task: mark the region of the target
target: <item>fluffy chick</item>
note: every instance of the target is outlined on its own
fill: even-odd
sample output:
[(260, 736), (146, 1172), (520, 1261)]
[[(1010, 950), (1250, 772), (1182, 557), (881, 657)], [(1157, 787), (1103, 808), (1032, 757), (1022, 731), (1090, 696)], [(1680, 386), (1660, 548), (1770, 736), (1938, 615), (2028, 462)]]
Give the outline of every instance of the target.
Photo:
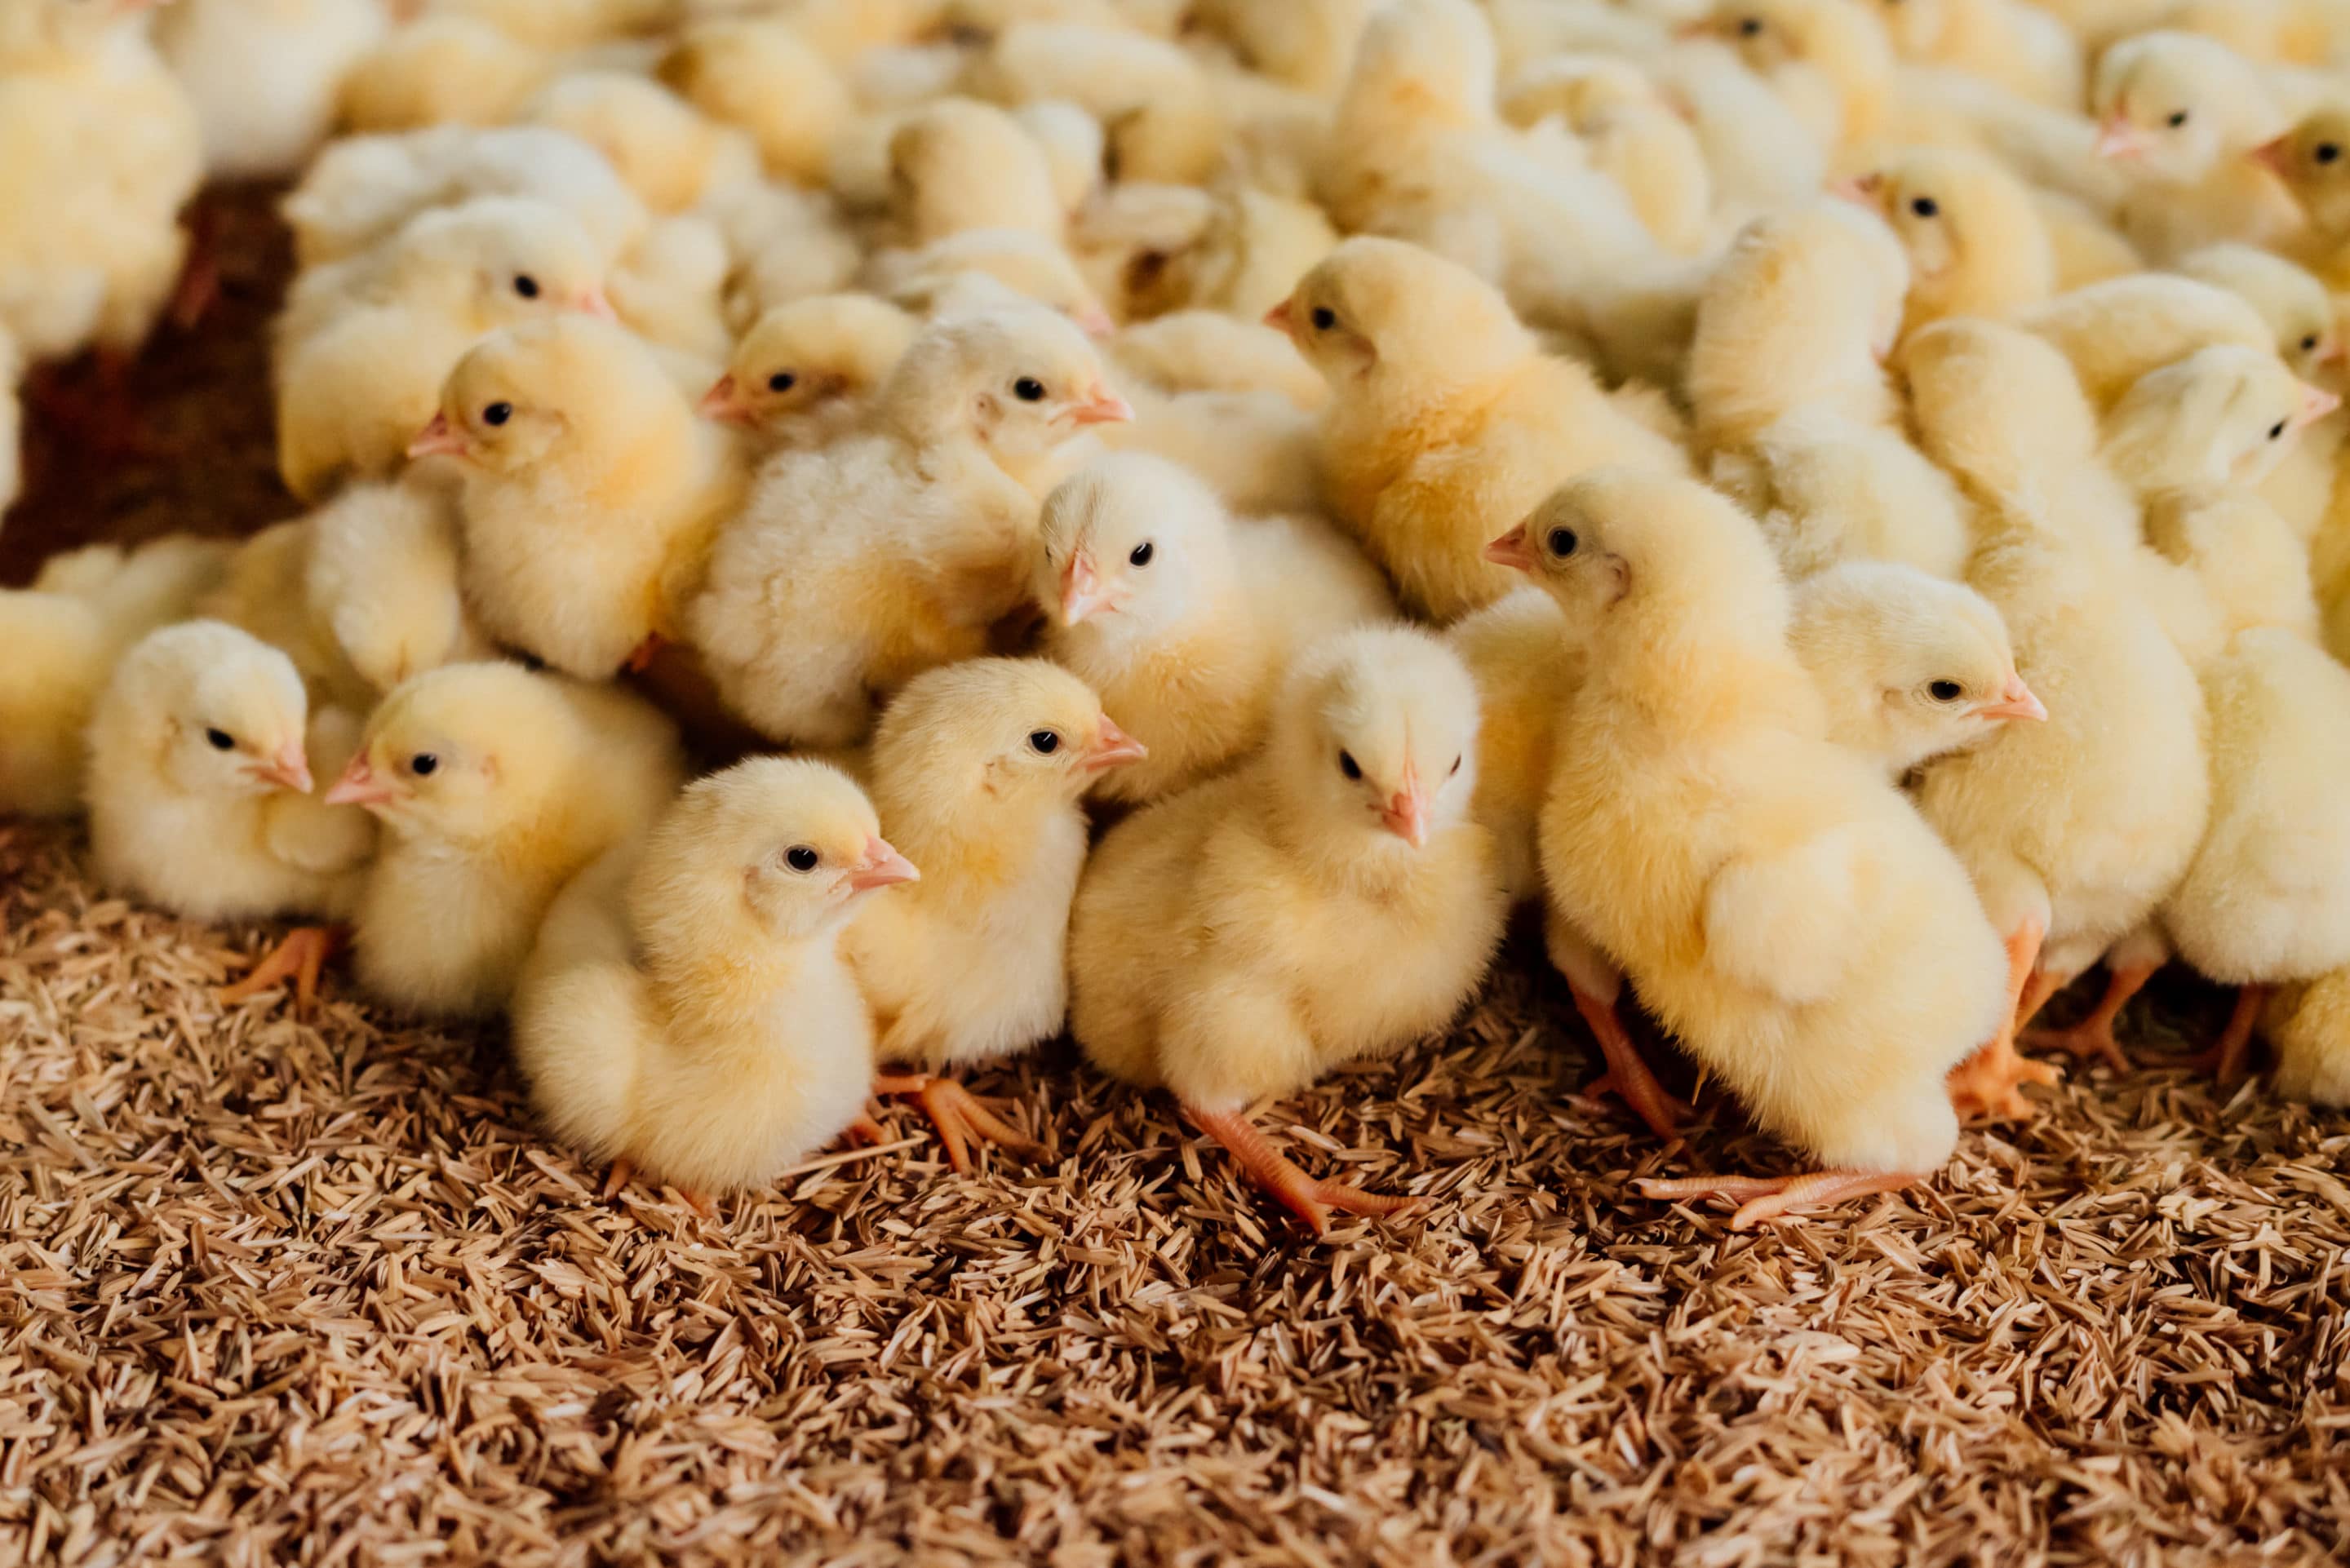
[(2062, 19), (2039, 7), (2013, 0), (1875, 0), (1896, 51), (1905, 59), (1965, 72), (2036, 102), (2070, 109), (2081, 101), (2085, 81), (2082, 42)]
[(677, 213), (700, 208), (757, 181), (758, 157), (747, 134), (712, 120), (660, 83), (620, 70), (589, 70), (565, 76), (536, 94), (520, 117), (525, 122), (569, 132), (603, 153), (630, 189), (656, 213)]
[(576, 315), (494, 335), (467, 354), (447, 379), (439, 413), (409, 447), (411, 456), (446, 455), (459, 460), (466, 596), (489, 634), (582, 679), (602, 679), (647, 652), (650, 639), (676, 639), (685, 598), (696, 585), (712, 531), (735, 506), (743, 483), (738, 452), (725, 431), (700, 419), (642, 343), (610, 322)]
[(1789, 412), (1735, 448), (1716, 452), (1711, 465), (1712, 483), (1756, 517), (1786, 574), (1800, 578), (1845, 560), (1864, 559), (1899, 563), (1938, 577), (1960, 576), (1972, 546), (1971, 511), (1955, 484), (1893, 427), (1863, 423), (1831, 408), (1807, 405)]
[(1331, 505), (1396, 583), (1406, 606), (1440, 620), (1454, 618), (1512, 589), (1510, 574), (1484, 559), (1482, 547), (1560, 481), (1597, 463), (1632, 462), (1673, 472), (1686, 470), (1679, 448), (1613, 404), (1579, 363), (1544, 357), (1499, 293), (1467, 269), (1401, 241), (1359, 237), (1345, 243), (1302, 281), (1274, 317), (1332, 389), (1322, 428), (1322, 459)]
[(1444, 639), (1473, 675), (1479, 696), (1478, 773), (1471, 813), (1493, 836), (1497, 873), (1513, 905), (1541, 894), (1538, 834), (1541, 807), (1548, 790), (1558, 714), (1580, 681), (1583, 657), (1556, 603), (1538, 587), (1521, 587), (1453, 623)]
[(2141, 376), (2207, 347), (2227, 343), (2251, 349), (2269, 349), (2272, 337), (2268, 325), (2252, 306), (2228, 290), (2176, 275), (2149, 273), (2117, 278), (2076, 289), (2018, 314), (2017, 323), (2050, 341), (2066, 358), (2093, 405), (2101, 410), (2111, 407)]
[(649, 705), (618, 690), (588, 687), (506, 663), (454, 664), (417, 677), (397, 689), (369, 718), (362, 742), (326, 800), (362, 807), (379, 818), (384, 839), (354, 909), (358, 975), (364, 987), (386, 1002), (420, 1015), (484, 1016), (504, 1005), (553, 898), (575, 873), (650, 824), (683, 781), (675, 728)]
[(2350, 101), (2324, 101), (2313, 107), (2286, 131), (2256, 148), (2252, 156), (2276, 172), (2314, 230), (2313, 237), (2330, 252), (2350, 238)]
[(1274, 391), (1308, 411), (1320, 409), (1327, 400), (1328, 388), (1286, 336), (1255, 321), (1238, 319), (1216, 310), (1187, 309), (1122, 327), (1108, 347), (1110, 357), (1122, 377), (1170, 394), (1188, 391)]
[(2276, 355), (2303, 380), (2314, 379), (2344, 358), (2345, 343), (2332, 297), (2319, 278), (2284, 257), (2251, 245), (2232, 243), (2206, 247), (2180, 258), (2176, 268), (2179, 274), (2231, 292), (2252, 306), (2270, 326)]
[(768, 176), (808, 186), (823, 182), (834, 139), (854, 109), (850, 94), (826, 57), (783, 19), (744, 16), (700, 21), (688, 27), (660, 62), (660, 78), (705, 115), (750, 132)]
[(1016, 119), (998, 108), (967, 99), (948, 99), (930, 103), (902, 119), (889, 140), (888, 159), (891, 216), (898, 243), (916, 248), (969, 229), (1021, 229), (1058, 239), (1066, 223), (1045, 154)]
[(1388, 1214), (1402, 1203), (1309, 1176), (1271, 1147), (1247, 1118), (1253, 1101), (1295, 1093), (1346, 1059), (1390, 1054), (1449, 1021), (1480, 984), (1498, 943), (1506, 908), (1486, 831), (1472, 819), (1478, 702), (1470, 673), (1430, 635), (1399, 628), (1357, 630), (1326, 641), (1297, 662), (1284, 686), (1265, 750), (1247, 767), (1137, 813), (1104, 838), (1080, 887), (1070, 932), (1072, 1033), (1094, 1064), (1128, 1083), (1170, 1089), (1193, 1122), (1230, 1148), (1244, 1170), (1319, 1234), (1330, 1211)]
[(2104, 461), (2116, 473), (2144, 494), (2202, 484), (2257, 485), (2282, 458), (2293, 437), (2341, 405), (2338, 395), (2298, 380), (2271, 351), (2223, 345), (2207, 348), (2140, 377), (2105, 420)]
[(1295, 653), (1350, 627), (1395, 618), (1395, 606), (1382, 578), (1355, 548), (1319, 523), (1292, 518), (1232, 520), (1210, 488), (1177, 464), (1140, 453), (1098, 459), (1053, 490), (1043, 509), (1034, 594), (1047, 620), (1043, 652), (1087, 681), (1118, 725), (1149, 747), (1149, 756), (1103, 778), (1097, 792), (1109, 800), (1150, 801), (1187, 786), (1257, 747), (1264, 732), (1275, 688)]
[(867, 294), (845, 293), (816, 296), (775, 307), (760, 317), (736, 345), (725, 374), (702, 399), (700, 410), (707, 417), (748, 429), (766, 447), (819, 448), (845, 435), (863, 421), (879, 388), (892, 372), (919, 329), (917, 319), (895, 306)]
[(2125, 233), (2147, 255), (2163, 259), (2221, 239), (2269, 243), (2292, 234), (2301, 217), (2282, 179), (2253, 152), (2285, 131), (2290, 121), (2268, 75), (2219, 41), (2176, 30), (2156, 30), (2123, 39), (2101, 56), (2092, 87), (2090, 112), (2101, 124), (2095, 152), (2126, 171), (2132, 182), (2120, 213)]
[(338, 90), (346, 72), (377, 46), (386, 31), (387, 19), (380, 0), (189, 0), (164, 8), (154, 26), (157, 47), (188, 91), (197, 117), (208, 177), (218, 180), (282, 179), (303, 166), (333, 128)]
[(2056, 257), (2032, 188), (1987, 154), (1955, 149), (1913, 148), (1898, 153), (1855, 182), (1855, 191), (1893, 229), (1909, 257), (1909, 283), (1902, 330), (1950, 316), (2003, 317), (2049, 298), (2056, 286)]
[(2281, 987), (2269, 998), (2262, 1020), (2262, 1029), (2276, 1050), (2276, 1064), (2270, 1087), (2279, 1095), (2332, 1106), (2350, 1104), (2350, 970), (2337, 970), (2307, 983)]
[(513, 1047), (540, 1116), (559, 1137), (614, 1167), (607, 1190), (617, 1191), (634, 1168), (674, 1183), (700, 1208), (711, 1193), (763, 1186), (796, 1158), (837, 1137), (861, 1114), (871, 1075), (873, 1031), (864, 1001), (839, 951), (843, 933), (879, 889), (917, 879), (917, 870), (881, 837), (874, 807), (846, 776), (816, 762), (760, 757), (690, 784), (640, 845), (614, 849), (574, 879), (553, 902), (512, 998)]
[(339, 86), (338, 118), (347, 129), (364, 133), (400, 132), (443, 125), (493, 126), (507, 121), (525, 106), (557, 67), (557, 60), (482, 21), (461, 16), (427, 16), (400, 26), (353, 64)]

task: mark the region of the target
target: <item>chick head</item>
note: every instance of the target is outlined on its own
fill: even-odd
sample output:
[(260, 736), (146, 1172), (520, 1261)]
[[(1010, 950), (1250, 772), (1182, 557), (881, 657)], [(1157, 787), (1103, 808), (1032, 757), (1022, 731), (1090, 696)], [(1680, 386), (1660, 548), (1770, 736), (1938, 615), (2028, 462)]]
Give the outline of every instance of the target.
[(1001, 462), (1021, 463), (1043, 456), (1093, 424), (1129, 421), (1134, 410), (1108, 387), (1101, 359), (1082, 332), (1061, 317), (1037, 306), (1022, 306), (956, 317), (929, 326), (915, 337), (886, 388), (883, 400), (901, 432), (917, 440), (960, 432), (974, 438)]
[(2303, 268), (2271, 252), (2249, 244), (2230, 243), (2205, 247), (2177, 263), (2179, 273), (2236, 294), (2252, 306), (2275, 333), (2277, 356), (2297, 375), (2308, 380), (2344, 358), (2344, 341), (2329, 292), (2319, 279)]
[(805, 297), (769, 310), (745, 333), (734, 350), (726, 373), (702, 400), (702, 412), (721, 421), (781, 431), (846, 398), (868, 396), (889, 377), (918, 329), (913, 318), (892, 305), (868, 295), (847, 293)]
[(1233, 571), (1228, 525), (1223, 507), (1214, 493), (1187, 467), (1148, 453), (1115, 453), (1095, 461), (1055, 487), (1043, 507), (1034, 592), (1048, 620), (1065, 635), (1085, 626), (1094, 636), (1120, 640), (1142, 638), (1175, 623), (1228, 583)]
[(1064, 219), (1044, 151), (1015, 118), (1002, 109), (966, 98), (934, 100), (908, 114), (892, 133), (887, 149), (890, 205), (916, 244), (925, 244), (973, 227), (1013, 226), (1055, 232)]
[(889, 703), (876, 730), (871, 771), (893, 822), (913, 802), (930, 818), (968, 811), (993, 815), (1009, 808), (1050, 806), (1075, 801), (1105, 770), (1144, 758), (1147, 750), (1104, 714), (1097, 696), (1076, 676), (1043, 659), (981, 659), (934, 669), (908, 682)]
[(1435, 636), (1417, 628), (1391, 626), (1352, 629), (1311, 647), (1292, 667), (1277, 701), (1266, 753), (1276, 789), (1297, 829), (1347, 857), (1409, 855), (1466, 818), (1475, 789), (1480, 710), (1474, 680), (1458, 657)]
[(409, 456), (449, 455), (493, 472), (509, 473), (546, 462), (559, 447), (586, 451), (623, 443), (642, 433), (654, 400), (675, 397), (666, 376), (643, 343), (618, 323), (572, 313), (494, 333), (468, 351), (443, 384), (441, 411), (408, 449)]
[(2337, 239), (2350, 234), (2350, 102), (2321, 104), (2283, 134), (2255, 148), (2250, 156), (2279, 175), (2316, 229), (2324, 235)]
[(550, 202), (527, 198), (490, 196), (421, 214), (395, 238), (396, 265), (403, 276), (458, 290), (491, 326), (513, 325), (566, 309), (609, 318), (614, 313), (603, 292), (604, 268), (600, 249), (575, 216)]
[(394, 690), (370, 717), (362, 744), (325, 800), (364, 807), (402, 836), (455, 844), (484, 844), (535, 820), (577, 765), (581, 727), (559, 679), (504, 661), (450, 665), (413, 677)]
[(2031, 189), (1990, 157), (1962, 150), (1919, 147), (1903, 150), (1874, 171), (1853, 181), (1846, 193), (1882, 217), (1907, 251), (1913, 285), (1924, 289), (1979, 255), (1995, 255), (2026, 244), (2047, 244)]
[(1890, 45), (1879, 22), (1854, 0), (1719, 0), (1710, 16), (1684, 30), (1694, 36), (1716, 37), (1728, 45), (1751, 69), (1764, 75), (1794, 62), (1814, 65), (1837, 81), (1880, 78), (1892, 68)]
[(2170, 184), (2193, 183), (2234, 151), (2273, 136), (2275, 113), (2257, 69), (2220, 42), (2189, 33), (2159, 29), (2126, 38), (2106, 50), (2098, 62), (2091, 91), (2091, 112), (2100, 124), (2095, 153), (2139, 171), (2149, 180)]
[(699, 780), (686, 787), (650, 834), (631, 882), (629, 902), (640, 925), (682, 926), (702, 948), (736, 920), (758, 936), (795, 942), (836, 929), (875, 891), (920, 879), (916, 867), (882, 838), (875, 808), (857, 784), (828, 764), (800, 759), (758, 756)]
[(304, 748), (308, 701), (300, 676), (287, 655), (237, 628), (215, 620), (195, 620), (155, 631), (125, 654), (113, 675), (107, 700), (109, 708), (127, 714), (151, 748), (148, 753), (159, 776), (176, 790), (192, 794), (256, 795), (285, 788), (307, 793), (313, 784)]
[(1534, 342), (1499, 291), (1465, 267), (1408, 243), (1360, 235), (1342, 243), (1301, 279), (1289, 297), (1267, 315), (1266, 322), (1286, 333), (1304, 357), (1336, 389), (1382, 371), (1427, 389), (1469, 383), (1509, 369), (1535, 352)]
[(1402, 99), (1423, 115), (1430, 111), (1481, 119), (1492, 118), (1498, 73), (1497, 47), (1487, 16), (1470, 0), (1400, 0), (1376, 12), (1362, 30), (1356, 47), (1347, 93), (1357, 99), (1367, 92)]
[(2337, 395), (2301, 381), (2272, 354), (2234, 345), (2214, 345), (2142, 376), (2126, 391), (2108, 417), (2106, 453), (2116, 472), (2146, 493), (2193, 483), (2255, 485), (2276, 466), (2294, 434), (2341, 405)]

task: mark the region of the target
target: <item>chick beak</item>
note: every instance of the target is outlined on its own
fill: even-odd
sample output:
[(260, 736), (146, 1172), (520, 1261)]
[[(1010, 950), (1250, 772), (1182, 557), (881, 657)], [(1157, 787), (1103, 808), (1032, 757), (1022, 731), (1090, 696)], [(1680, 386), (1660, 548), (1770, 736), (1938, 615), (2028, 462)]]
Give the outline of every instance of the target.
[(364, 752), (353, 758), (342, 774), (323, 798), (326, 804), (371, 807), (390, 802), (396, 794), (390, 783), (376, 776), (366, 755)]
[(1083, 758), (1083, 768), (1088, 774), (1097, 774), (1122, 764), (1144, 760), (1148, 754), (1144, 743), (1123, 731), (1106, 715), (1101, 720), (1097, 738)]
[(2250, 161), (2282, 178), (2289, 179), (2291, 171), (2289, 136), (2280, 136), (2250, 150), (2245, 155)]
[(1429, 801), (1417, 775), (1416, 765), (1408, 763), (1401, 784), (1389, 800), (1382, 814), (1383, 826), (1417, 849), (1424, 847), (1428, 839)]
[(432, 420), (408, 446), (406, 455), (411, 459), (437, 455), (463, 456), (467, 451), (468, 443), (465, 436), (453, 426), (445, 413), (436, 413)]
[(2291, 423), (2293, 429), (2303, 429), (2323, 419), (2341, 406), (2342, 397), (2327, 389), (2304, 383), (2301, 387), (2302, 404)]
[(2324, 344), (2314, 358), (2314, 363), (2323, 365), (2343, 362), (2350, 354), (2350, 343), (2338, 336), (2332, 340)]
[(571, 302), (573, 308), (588, 315), (608, 319), (617, 319), (616, 311), (600, 287), (590, 286), (581, 291)]
[(1834, 181), (1829, 187), (1831, 194), (1873, 211), (1879, 208), (1878, 194), (1883, 183), (1883, 176), (1876, 171)]
[(1076, 405), (1069, 414), (1075, 423), (1081, 426), (1100, 423), (1126, 422), (1134, 420), (1135, 410), (1127, 400), (1097, 384), (1093, 389), (1087, 401)]
[(256, 776), (276, 786), (307, 794), (313, 789), (313, 782), (302, 742), (298, 740), (288, 741), (271, 759), (254, 764), (253, 770)]
[(1536, 563), (1526, 527), (1523, 523), (1506, 534), (1488, 543), (1482, 552), (1485, 560), (1522, 571), (1532, 572)]
[(1268, 311), (1263, 319), (1263, 324), (1284, 333), (1294, 340), (1295, 337), (1293, 301), (1285, 299)]
[(1097, 615), (1115, 609), (1110, 592), (1102, 582), (1090, 556), (1081, 552), (1073, 556), (1064, 570), (1062, 583), (1061, 619), (1064, 628), (1074, 628)]
[(2011, 674), (1997, 702), (1985, 705), (1977, 711), (1981, 717), (1997, 720), (2024, 720), (2044, 722), (2048, 716), (2046, 708), (2018, 675)]
[(700, 412), (705, 417), (722, 423), (744, 424), (750, 421), (751, 410), (741, 396), (736, 378), (730, 373), (722, 377), (704, 396), (699, 405)]
[(882, 838), (868, 836), (863, 855), (847, 870), (847, 884), (852, 892), (862, 892), (920, 880), (920, 873), (914, 866)]
[(1116, 332), (1116, 325), (1107, 310), (1097, 305), (1090, 305), (1074, 313), (1072, 319), (1087, 337), (1097, 340), (1110, 337)]
[(2117, 161), (2130, 161), (2143, 157), (2152, 147), (2152, 137), (2117, 112), (2109, 117), (2102, 123), (2093, 151), (2098, 158)]

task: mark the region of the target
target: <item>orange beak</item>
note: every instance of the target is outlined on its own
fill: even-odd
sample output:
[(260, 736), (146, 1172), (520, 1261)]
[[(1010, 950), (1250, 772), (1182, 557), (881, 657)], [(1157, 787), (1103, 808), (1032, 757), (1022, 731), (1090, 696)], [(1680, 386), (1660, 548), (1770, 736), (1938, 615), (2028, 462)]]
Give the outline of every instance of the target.
[(397, 794), (390, 783), (376, 777), (364, 751), (352, 759), (343, 774), (323, 797), (326, 804), (357, 805), (370, 808), (390, 802)]
[(2350, 357), (2350, 344), (2339, 336), (2325, 344), (2315, 357), (2314, 363), (2324, 364), (2342, 362), (2346, 357)]
[(607, 319), (617, 319), (615, 309), (600, 287), (591, 286), (584, 289), (569, 302), (572, 308), (588, 315)]
[(2045, 707), (2025, 684), (2020, 676), (2012, 674), (2002, 692), (2001, 700), (1978, 710), (1980, 716), (2000, 720), (2024, 720), (2043, 722), (2049, 717)]
[(2155, 144), (2153, 137), (2117, 112), (2105, 119), (2092, 151), (2099, 158), (2116, 161), (2133, 161), (2152, 151)]
[(1083, 768), (1088, 774), (1097, 774), (1122, 764), (1144, 760), (1149, 753), (1141, 742), (1124, 732), (1105, 714), (1101, 720), (1096, 741), (1084, 756)]
[(1263, 319), (1263, 324), (1282, 332), (1295, 339), (1295, 316), (1292, 300), (1285, 299), (1268, 311)]
[(2245, 155), (2253, 162), (2271, 171), (2281, 178), (2289, 178), (2291, 170), (2290, 151), (2290, 134), (2278, 137), (2251, 149)]
[(730, 424), (748, 424), (752, 419), (751, 410), (741, 397), (737, 379), (731, 372), (722, 377), (704, 396), (699, 405), (699, 410), (705, 417), (719, 422)]
[(920, 880), (920, 873), (914, 866), (882, 838), (868, 836), (863, 855), (847, 872), (847, 884), (852, 892), (862, 892)]
[(2323, 419), (2341, 406), (2342, 400), (2340, 396), (2327, 389), (2305, 383), (2301, 386), (2302, 406), (2292, 422), (2294, 429), (2304, 428)]
[(314, 785), (302, 742), (298, 740), (288, 741), (269, 761), (255, 764), (254, 771), (257, 776), (279, 787), (307, 794)]
[(469, 444), (465, 435), (452, 424), (445, 413), (436, 413), (432, 420), (408, 446), (406, 455), (411, 459), (437, 455), (463, 456)]
[(1113, 596), (1103, 585), (1089, 555), (1081, 551), (1074, 555), (1063, 571), (1061, 615), (1063, 627), (1075, 627), (1098, 614), (1115, 610)]
[(1408, 763), (1400, 788), (1394, 794), (1382, 814), (1383, 825), (1416, 849), (1424, 847), (1428, 839), (1429, 800), (1417, 776), (1416, 765)]
[(1097, 385), (1087, 402), (1076, 405), (1070, 411), (1070, 417), (1075, 423), (1081, 426), (1100, 423), (1126, 422), (1134, 420), (1135, 411), (1128, 401)]
[(1106, 309), (1098, 305), (1091, 305), (1074, 312), (1072, 320), (1092, 339), (1106, 339), (1116, 332), (1116, 324)]
[(1883, 184), (1882, 173), (1873, 172), (1833, 181), (1828, 188), (1833, 195), (1873, 210), (1878, 207), (1877, 194)]
[(1522, 524), (1485, 545), (1482, 554), (1487, 561), (1530, 573), (1537, 563), (1525, 524)]

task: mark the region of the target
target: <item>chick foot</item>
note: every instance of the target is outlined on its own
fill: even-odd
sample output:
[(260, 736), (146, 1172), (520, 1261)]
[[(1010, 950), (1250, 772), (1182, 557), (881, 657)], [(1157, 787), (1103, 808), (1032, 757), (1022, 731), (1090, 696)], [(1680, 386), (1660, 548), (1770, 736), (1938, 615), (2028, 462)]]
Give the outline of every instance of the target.
[(2115, 1025), (2127, 1002), (2149, 981), (2157, 971), (2152, 967), (2132, 967), (2112, 970), (2107, 991), (2095, 1011), (2068, 1029), (2030, 1031), (2023, 1035), (2024, 1043), (2037, 1048), (2059, 1049), (2077, 1057), (2098, 1057), (2122, 1074), (2130, 1070), (2131, 1064), (2115, 1036)]
[(2021, 1092), (2026, 1085), (2054, 1085), (2062, 1080), (2062, 1070), (2054, 1064), (2026, 1059), (2016, 1051), (2012, 1034), (2005, 1031), (1950, 1072), (1945, 1083), (1954, 1108), (1962, 1118), (2028, 1120), (2037, 1114), (2037, 1106)]
[(2233, 1084), (2244, 1075), (2255, 1028), (2268, 992), (2266, 986), (2254, 984), (2240, 987), (2230, 1017), (2218, 1043), (2212, 1048), (2189, 1058), (2185, 1064), (2192, 1070), (2210, 1073), (2222, 1085)]
[(988, 1141), (1024, 1159), (1043, 1158), (1048, 1151), (999, 1116), (958, 1080), (931, 1074), (877, 1075), (871, 1085), (876, 1096), (915, 1097), (937, 1131), (951, 1168), (959, 1174), (968, 1174), (972, 1168), (968, 1144), (974, 1139)]
[(1596, 1098), (1611, 1094), (1619, 1096), (1660, 1140), (1670, 1142), (1679, 1135), (1679, 1121), (1694, 1109), (1664, 1088), (1623, 1026), (1612, 1002), (1591, 996), (1571, 983), (1570, 990), (1578, 1012), (1596, 1039), (1608, 1066), (1605, 1073), (1584, 1088), (1585, 1096)]
[(340, 928), (307, 926), (292, 929), (238, 981), (217, 992), (216, 1000), (224, 1006), (234, 1006), (281, 983), (289, 976), (293, 977), (296, 1013), (307, 1013), (315, 1002), (321, 966), (342, 946), (347, 935)]
[(633, 1163), (627, 1156), (619, 1156), (613, 1160), (599, 1193), (600, 1198), (607, 1200), (613, 1199), (629, 1184), (634, 1174)]
[(1925, 1179), (1918, 1174), (1840, 1169), (1774, 1178), (1710, 1176), (1671, 1179), (1642, 1179), (1635, 1183), (1644, 1196), (1669, 1200), (1707, 1197), (1731, 1198), (1741, 1201), (1731, 1220), (1732, 1230), (1742, 1230), (1783, 1216), (1795, 1208), (1830, 1206), (1858, 1197), (1899, 1190)]
[(1343, 1183), (1313, 1178), (1274, 1147), (1243, 1112), (1209, 1113), (1187, 1105), (1183, 1108), (1188, 1118), (1227, 1147), (1251, 1179), (1282, 1203), (1319, 1238), (1326, 1235), (1330, 1213), (1334, 1210), (1373, 1218), (1388, 1218), (1410, 1207), (1416, 1200), (1410, 1198), (1371, 1193)]

